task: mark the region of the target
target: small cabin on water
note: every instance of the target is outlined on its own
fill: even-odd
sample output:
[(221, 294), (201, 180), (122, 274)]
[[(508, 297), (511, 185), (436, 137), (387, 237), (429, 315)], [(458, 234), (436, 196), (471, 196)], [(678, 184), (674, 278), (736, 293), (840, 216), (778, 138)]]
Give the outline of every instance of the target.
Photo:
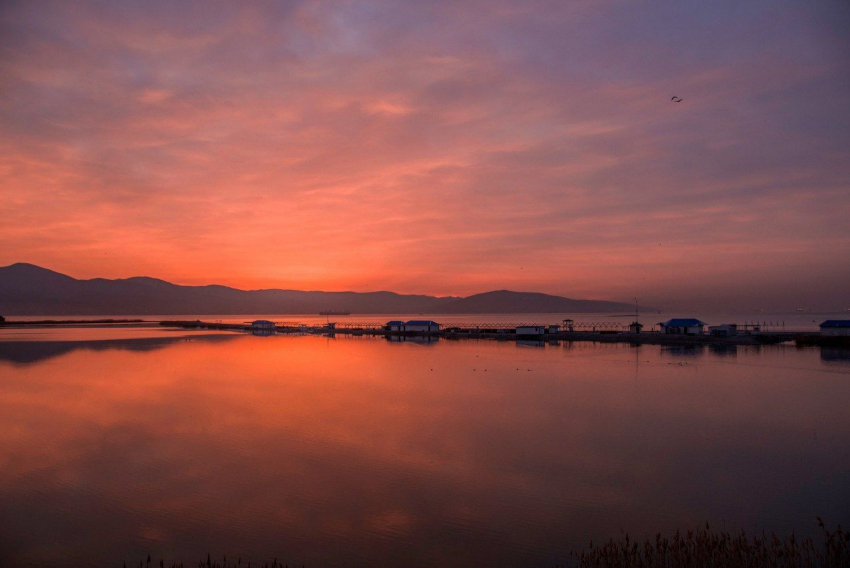
[(403, 331), (410, 332), (438, 332), (440, 328), (439, 324), (436, 322), (428, 320), (411, 320), (404, 323)]
[(542, 325), (532, 325), (528, 326), (518, 326), (515, 331), (516, 335), (523, 336), (533, 336), (544, 335), (546, 330), (546, 326)]
[(705, 330), (706, 323), (694, 318), (674, 318), (664, 322), (659, 322), (662, 332), (666, 334), (689, 335), (702, 335)]
[(715, 337), (732, 337), (738, 335), (738, 328), (737, 324), (721, 324), (723, 325), (712, 326), (708, 327), (709, 335)]
[(384, 327), (386, 331), (395, 332), (399, 332), (404, 331), (405, 322), (398, 320), (393, 320), (386, 323)]
[(256, 320), (252, 322), (251, 327), (253, 331), (275, 331), (275, 326), (274, 322), (267, 320)]
[(850, 320), (827, 320), (819, 325), (821, 335), (828, 336), (850, 336)]

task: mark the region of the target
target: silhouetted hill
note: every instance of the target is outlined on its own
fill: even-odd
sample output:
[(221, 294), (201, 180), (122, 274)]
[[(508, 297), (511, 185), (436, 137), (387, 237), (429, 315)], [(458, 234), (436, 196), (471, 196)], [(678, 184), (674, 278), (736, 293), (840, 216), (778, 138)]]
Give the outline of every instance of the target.
[(632, 312), (635, 308), (629, 304), (616, 302), (573, 299), (540, 293), (520, 292), (501, 290), (478, 294), (445, 303), (438, 308), (440, 313), (452, 314), (477, 313), (580, 313), (603, 312)]
[(0, 315), (67, 315), (220, 314), (314, 314), (327, 310), (349, 311), (353, 313), (486, 313), (628, 311), (631, 307), (622, 303), (579, 300), (541, 294), (501, 291), (475, 295), (467, 298), (399, 294), (385, 291), (361, 293), (284, 290), (276, 289), (246, 291), (219, 285), (197, 286), (180, 286), (156, 278), (140, 277), (111, 280), (100, 278), (80, 280), (30, 264), (20, 263), (0, 268)]

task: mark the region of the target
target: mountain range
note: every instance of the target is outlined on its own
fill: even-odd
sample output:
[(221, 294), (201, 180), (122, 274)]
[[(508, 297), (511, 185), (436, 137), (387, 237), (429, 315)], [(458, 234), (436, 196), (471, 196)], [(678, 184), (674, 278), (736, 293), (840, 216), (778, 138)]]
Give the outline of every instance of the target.
[(629, 312), (634, 308), (629, 304), (616, 302), (574, 299), (546, 294), (503, 290), (487, 292), (466, 297), (448, 296), (408, 295), (385, 291), (371, 292), (334, 292), (269, 289), (247, 291), (219, 285), (184, 286), (149, 277), (136, 277), (114, 280), (99, 278), (81, 280), (31, 264), (18, 263), (0, 268), (0, 315), (75, 315), (278, 314), (316, 314), (320, 311), (346, 311), (363, 314), (407, 314), (556, 313)]

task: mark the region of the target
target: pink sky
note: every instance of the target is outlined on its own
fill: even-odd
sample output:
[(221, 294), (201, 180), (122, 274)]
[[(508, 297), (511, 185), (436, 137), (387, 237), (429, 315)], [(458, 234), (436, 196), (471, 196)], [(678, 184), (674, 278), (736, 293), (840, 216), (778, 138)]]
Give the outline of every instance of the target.
[(220, 283), (243, 288), (284, 288), (462, 294), (505, 288), (596, 299), (628, 300), (635, 296), (662, 308), (850, 309), (850, 12), (842, 2), (673, 2), (648, 5), (629, 2), (470, 2), (455, 2), (65, 3), (4, 2), (0, 11), (0, 265), (29, 261), (80, 278), (149, 275), (184, 284)]

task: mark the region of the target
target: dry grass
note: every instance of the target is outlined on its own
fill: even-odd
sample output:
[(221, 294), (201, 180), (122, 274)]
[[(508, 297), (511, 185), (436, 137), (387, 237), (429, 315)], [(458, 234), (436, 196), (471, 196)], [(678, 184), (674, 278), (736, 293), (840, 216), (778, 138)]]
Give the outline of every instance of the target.
[(782, 539), (773, 534), (750, 537), (745, 533), (715, 532), (708, 526), (682, 534), (678, 532), (671, 538), (663, 537), (658, 533), (654, 539), (634, 541), (627, 536), (621, 540), (611, 540), (601, 545), (590, 544), (588, 550), (577, 554), (578, 565), (584, 568), (671, 568), (675, 567), (692, 568), (738, 567), (757, 568), (850, 568), (850, 534), (839, 526), (834, 532), (828, 531), (818, 516), (818, 523), (823, 532), (821, 543), (809, 538), (798, 541), (793, 534)]
[[(745, 532), (737, 533), (711, 531), (710, 525), (684, 533), (676, 532), (671, 539), (657, 534), (654, 539), (635, 541), (626, 536), (621, 540), (612, 540), (600, 545), (590, 544), (587, 550), (574, 554), (574, 563), (583, 568), (823, 568), (850, 568), (850, 533), (839, 527), (832, 533), (818, 516), (818, 524), (822, 531), (822, 537), (817, 539), (807, 538), (798, 541), (794, 534), (780, 539), (774, 534), (749, 537)], [(216, 561), (209, 556), (196, 564), (198, 568), (251, 568), (252, 564), (241, 559)], [(148, 556), (147, 560), (138, 564), (139, 568), (193, 568), (194, 564), (155, 562)], [(300, 568), (295, 566), (275, 561), (252, 565), (256, 568)]]

